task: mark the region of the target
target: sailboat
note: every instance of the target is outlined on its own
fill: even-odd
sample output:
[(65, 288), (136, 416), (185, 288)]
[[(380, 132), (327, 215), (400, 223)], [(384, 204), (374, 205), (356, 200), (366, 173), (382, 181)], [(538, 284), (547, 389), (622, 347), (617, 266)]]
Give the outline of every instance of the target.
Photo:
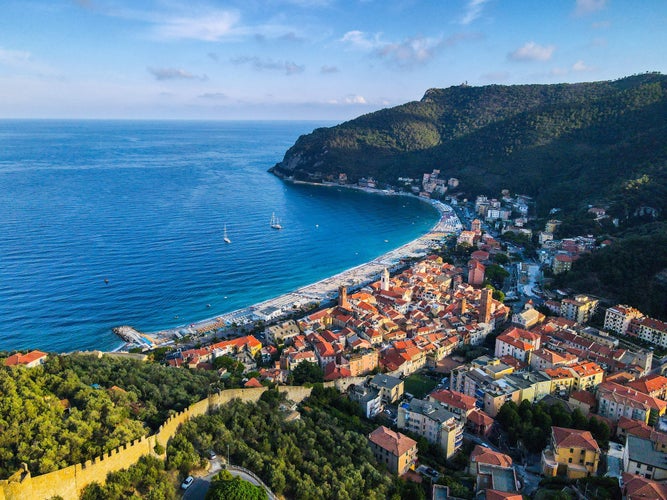
[(270, 222), (270, 227), (274, 229), (278, 229), (278, 230), (282, 229), (282, 227), (279, 220), (275, 215), (275, 213), (272, 213), (272, 216)]
[(226, 224), (224, 225), (223, 234), (223, 241), (228, 244), (232, 243), (227, 234)]

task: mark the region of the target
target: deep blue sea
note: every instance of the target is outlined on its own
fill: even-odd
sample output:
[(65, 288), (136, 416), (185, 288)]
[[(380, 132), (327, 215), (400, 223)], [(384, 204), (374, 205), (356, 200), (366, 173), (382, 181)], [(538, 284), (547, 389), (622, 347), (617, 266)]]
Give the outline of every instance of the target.
[[(426, 232), (438, 220), (435, 209), (413, 198), (371, 195), (344, 189), (290, 185), (267, 173), (301, 134), (332, 123), (315, 122), (61, 121), (0, 120), (0, 350), (35, 348), (53, 351), (115, 348), (120, 342), (110, 328), (126, 323), (146, 332), (185, 324), (234, 310), (285, 293), (369, 260)], [(285, 228), (279, 232), (268, 227), (273, 211)], [(232, 244), (223, 243), (224, 225)]]

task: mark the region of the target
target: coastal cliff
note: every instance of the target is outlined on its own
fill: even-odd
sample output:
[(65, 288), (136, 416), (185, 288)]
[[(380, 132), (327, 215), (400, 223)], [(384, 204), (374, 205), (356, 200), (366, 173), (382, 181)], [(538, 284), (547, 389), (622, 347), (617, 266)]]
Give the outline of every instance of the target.
[[(504, 188), (539, 197), (541, 208), (547, 210), (552, 207), (573, 208), (584, 202), (623, 200), (625, 209), (630, 210), (643, 204), (656, 205), (655, 193), (663, 193), (666, 185), (664, 173), (667, 162), (667, 120), (667, 75), (648, 73), (611, 81), (570, 84), (471, 87), (464, 85), (441, 89), (428, 89), (421, 100), (367, 114), (334, 127), (317, 129), (299, 139), (270, 171), (281, 177), (316, 181), (345, 172), (349, 181), (371, 176), (380, 181), (396, 185), (399, 177), (421, 178), (422, 174), (437, 167), (447, 176), (459, 178), (466, 193), (495, 193)], [(629, 192), (626, 187), (637, 179), (646, 179)], [(657, 201), (664, 213), (667, 202), (663, 197)]]

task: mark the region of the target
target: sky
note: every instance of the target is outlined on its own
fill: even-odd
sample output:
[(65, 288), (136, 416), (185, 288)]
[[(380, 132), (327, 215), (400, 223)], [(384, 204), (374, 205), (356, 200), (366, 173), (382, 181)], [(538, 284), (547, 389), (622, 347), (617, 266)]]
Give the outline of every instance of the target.
[(0, 118), (194, 119), (201, 120), (347, 120), (375, 110), (421, 99), (428, 88), (466, 84), (470, 85), (552, 83), (610, 80), (648, 71), (667, 72), (667, 0), (137, 0), (0, 0)]

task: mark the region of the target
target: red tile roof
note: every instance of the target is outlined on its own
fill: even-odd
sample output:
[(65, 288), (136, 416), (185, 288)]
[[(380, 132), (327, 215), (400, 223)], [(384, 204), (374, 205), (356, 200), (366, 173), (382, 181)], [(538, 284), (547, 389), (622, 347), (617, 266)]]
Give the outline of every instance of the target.
[(667, 378), (661, 375), (656, 374), (641, 378), (626, 384), (626, 386), (634, 389), (645, 394), (650, 394), (659, 391), (667, 386)]
[(590, 432), (586, 431), (552, 426), (552, 432), (556, 446), (568, 448), (581, 448), (595, 451), (599, 451), (599, 447), (597, 443)]
[(481, 410), (475, 409), (468, 415), (467, 420), (478, 426), (486, 427), (493, 424), (494, 419)]
[(470, 455), (471, 461), (503, 467), (512, 467), (512, 461), (511, 457), (502, 453), (493, 451), (489, 448), (484, 447), (477, 444)]
[(369, 435), (369, 440), (384, 449), (396, 456), (399, 457), (406, 453), (409, 450), (417, 445), (416, 441), (400, 433), (392, 431), (392, 430), (384, 426), (380, 426)]
[(580, 377), (586, 377), (604, 373), (601, 367), (597, 364), (591, 361), (592, 362), (583, 362), (572, 365), (569, 367)]
[(35, 361), (44, 357), (49, 356), (45, 353), (37, 350), (35, 350), (25, 354), (17, 353), (10, 356), (4, 362), (5, 366), (27, 365)]
[(624, 497), (628, 500), (667, 500), (667, 484), (659, 483), (641, 476), (624, 472), (622, 475)]
[(577, 390), (579, 391), (574, 391), (570, 394), (570, 398), (588, 405), (592, 408), (596, 405), (596, 401), (595, 396), (592, 392), (584, 390)]
[(253, 377), (247, 381), (244, 385), (244, 387), (249, 388), (255, 388), (262, 387), (262, 384), (254, 377)]
[(598, 386), (598, 398), (601, 399), (603, 397), (608, 400), (621, 401), (625, 404), (631, 403), (646, 408), (654, 409), (662, 412), (667, 406), (667, 402), (661, 400), (643, 393), (631, 388), (612, 382), (604, 382)]
[(325, 366), (324, 371), (324, 381), (331, 381), (336, 380), (342, 378), (346, 378), (351, 377), (351, 373), (350, 369), (346, 366), (341, 366), (332, 361)]
[(475, 398), (453, 390), (440, 390), (431, 393), (429, 396), (434, 399), (446, 405), (458, 408), (467, 411), (475, 408)]
[(627, 434), (631, 434), (639, 437), (649, 439), (653, 430), (651, 427), (644, 422), (638, 420), (634, 420), (626, 417), (622, 415), (619, 419), (617, 424), (618, 428), (624, 430)]

